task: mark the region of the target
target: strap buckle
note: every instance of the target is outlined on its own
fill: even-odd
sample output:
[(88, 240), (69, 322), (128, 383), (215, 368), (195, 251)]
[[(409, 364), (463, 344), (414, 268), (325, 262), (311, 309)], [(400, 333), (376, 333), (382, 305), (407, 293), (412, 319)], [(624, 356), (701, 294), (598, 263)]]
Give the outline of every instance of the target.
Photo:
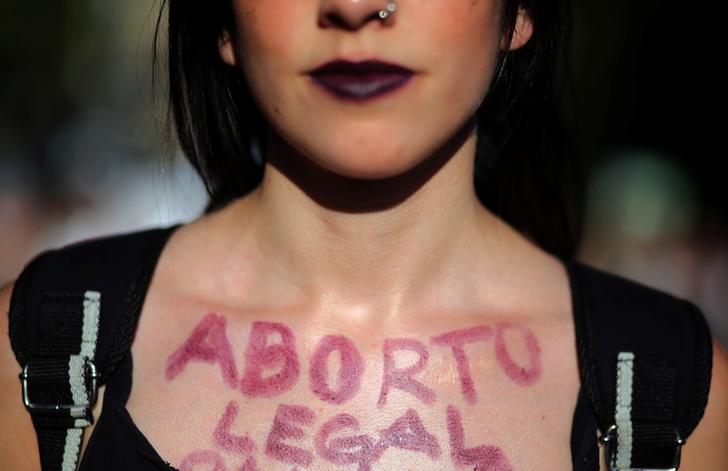
[(675, 431), (676, 437), (675, 445), (676, 445), (672, 467), (666, 468), (621, 468), (616, 465), (617, 439), (617, 425), (611, 425), (605, 434), (599, 436), (598, 440), (600, 445), (604, 445), (605, 458), (609, 471), (677, 471), (680, 465), (681, 453), (681, 448), (685, 441), (680, 435), (678, 431)]
[[(88, 411), (95, 403), (97, 399), (98, 383), (99, 374), (93, 361), (85, 357), (81, 357), (83, 360), (80, 377), (70, 379), (71, 383), (84, 385), (83, 388), (86, 392), (87, 402), (83, 403), (63, 404), (46, 404), (31, 402), (28, 390), (28, 384), (33, 378), (29, 369), (30, 363), (26, 364), (19, 376), (22, 386), (22, 397), (23, 403), (27, 410), (32, 414), (36, 414), (65, 417), (80, 418), (85, 417)], [(91, 378), (91, 388), (85, 387), (87, 378)]]

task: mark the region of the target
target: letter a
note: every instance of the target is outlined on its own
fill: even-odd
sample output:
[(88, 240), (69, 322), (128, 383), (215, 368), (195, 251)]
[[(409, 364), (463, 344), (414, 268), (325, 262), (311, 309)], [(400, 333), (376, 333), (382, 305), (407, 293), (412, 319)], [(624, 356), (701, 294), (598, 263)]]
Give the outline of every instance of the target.
[(179, 375), (190, 361), (200, 361), (208, 363), (218, 363), (221, 370), (224, 382), (231, 388), (237, 388), (237, 372), (231, 347), (225, 332), (226, 319), (211, 311), (198, 324), (182, 346), (169, 356), (166, 364), (165, 375), (166, 379), (171, 381)]

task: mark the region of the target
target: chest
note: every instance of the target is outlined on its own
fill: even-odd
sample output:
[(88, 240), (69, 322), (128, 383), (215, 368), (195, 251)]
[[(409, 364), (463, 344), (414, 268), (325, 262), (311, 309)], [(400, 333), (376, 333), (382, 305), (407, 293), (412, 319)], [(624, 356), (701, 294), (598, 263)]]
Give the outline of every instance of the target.
[[(332, 328), (332, 323), (268, 315), (236, 314), (190, 306), (180, 309), (177, 316), (142, 314), (132, 350), (134, 357), (133, 389), (126, 407), (138, 427), (163, 458), (181, 470), (402, 469), (434, 470), (455, 469), (569, 469), (571, 465), (569, 438), (579, 383), (572, 334), (567, 325), (559, 330), (533, 322), (505, 322), (478, 316), (419, 326), (382, 326), (378, 328), (344, 325)], [(152, 300), (144, 309), (153, 312), (158, 308)]]

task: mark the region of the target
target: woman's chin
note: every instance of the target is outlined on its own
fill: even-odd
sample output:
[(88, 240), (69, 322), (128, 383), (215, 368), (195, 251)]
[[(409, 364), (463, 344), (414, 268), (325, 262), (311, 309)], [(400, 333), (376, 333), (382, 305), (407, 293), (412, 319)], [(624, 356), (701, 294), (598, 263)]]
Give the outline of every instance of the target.
[(397, 158), (374, 158), (370, 155), (364, 155), (359, 157), (355, 156), (350, 156), (344, 161), (329, 161), (325, 163), (325, 168), (332, 172), (347, 178), (370, 180), (375, 180), (391, 178), (395, 177), (407, 171), (411, 166), (406, 162)]

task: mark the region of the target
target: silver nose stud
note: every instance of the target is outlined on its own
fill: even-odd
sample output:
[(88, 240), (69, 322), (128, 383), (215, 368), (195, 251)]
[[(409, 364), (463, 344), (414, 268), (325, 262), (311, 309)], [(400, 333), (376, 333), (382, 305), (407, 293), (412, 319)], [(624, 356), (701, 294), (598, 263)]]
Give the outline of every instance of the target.
[(386, 8), (379, 11), (379, 16), (382, 20), (386, 18), (396, 10), (396, 4), (393, 2), (389, 2), (386, 7)]

